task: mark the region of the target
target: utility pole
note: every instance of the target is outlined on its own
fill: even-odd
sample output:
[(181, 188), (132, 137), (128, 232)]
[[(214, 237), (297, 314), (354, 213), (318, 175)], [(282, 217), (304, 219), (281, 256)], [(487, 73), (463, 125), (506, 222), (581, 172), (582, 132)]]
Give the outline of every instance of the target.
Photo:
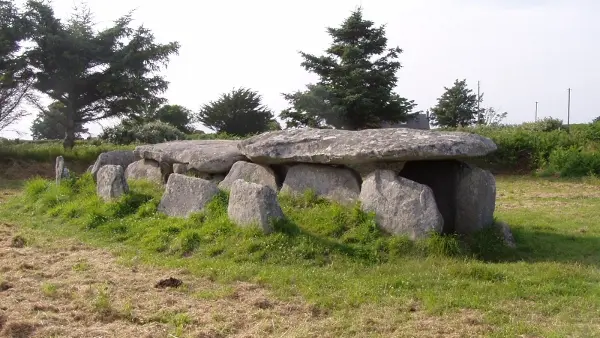
[(481, 102), (480, 93), (480, 81), (478, 81), (477, 84), (477, 109), (479, 113), (480, 111), (480, 100)]
[(533, 121), (537, 122), (538, 110), (538, 101), (536, 101), (535, 104), (535, 120)]
[(568, 88), (568, 112), (567, 123), (568, 131), (570, 131), (570, 116), (571, 98), (571, 88)]

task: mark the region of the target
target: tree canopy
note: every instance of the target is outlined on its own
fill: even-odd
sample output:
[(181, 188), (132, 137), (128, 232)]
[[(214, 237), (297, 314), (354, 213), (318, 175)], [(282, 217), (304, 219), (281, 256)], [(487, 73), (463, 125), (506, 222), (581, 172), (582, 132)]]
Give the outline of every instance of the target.
[(24, 19), (13, 1), (0, 1), (0, 130), (2, 130), (26, 114), (25, 110), (21, 109), (21, 105), (31, 92), (32, 79), (31, 74), (27, 68), (27, 62), (22, 52), (22, 42), (30, 36), (31, 31), (27, 21)]
[(430, 121), (434, 126), (449, 127), (467, 126), (478, 122), (482, 117), (478, 108), (478, 103), (480, 99), (472, 90), (467, 87), (466, 80), (457, 80), (451, 88), (444, 87), (445, 91), (438, 100), (437, 105), (430, 109)]
[(239, 88), (223, 94), (216, 100), (202, 106), (198, 114), (197, 119), (208, 128), (214, 131), (227, 133), (235, 135), (242, 136), (266, 131), (277, 128), (278, 124), (274, 118), (273, 112), (268, 108), (262, 104), (262, 97), (256, 92), (246, 88)]
[(301, 65), (307, 70), (319, 76), (320, 80), (315, 85), (309, 85), (306, 91), (283, 95), (292, 104), (289, 109), (284, 110), (281, 115), (289, 127), (302, 126), (322, 127), (327, 126), (351, 130), (380, 127), (383, 122), (397, 123), (405, 121), (407, 116), (415, 106), (414, 102), (401, 97), (393, 91), (397, 81), (396, 73), (401, 67), (398, 57), (403, 51), (398, 47), (388, 48), (385, 33), (385, 26), (376, 27), (373, 22), (363, 19), (362, 9), (358, 8), (337, 28), (328, 28), (327, 32), (334, 40), (323, 56), (317, 56), (302, 52), (300, 53), (304, 60)]
[(127, 115), (148, 103), (159, 103), (165, 101), (157, 96), (167, 89), (168, 82), (154, 73), (166, 65), (171, 55), (178, 52), (179, 44), (175, 42), (164, 44), (157, 44), (151, 31), (141, 26), (135, 29), (130, 27), (132, 17), (130, 13), (116, 20), (112, 26), (100, 31), (96, 31), (92, 22), (92, 14), (85, 8), (76, 12), (66, 23), (56, 17), (54, 11), (45, 2), (37, 0), (28, 0), (25, 16), (31, 25), (33, 47), (25, 53), (27, 61), (35, 77), (34, 87), (54, 100), (61, 102), (64, 106), (66, 118), (64, 148), (73, 148), (77, 125), (110, 117)]

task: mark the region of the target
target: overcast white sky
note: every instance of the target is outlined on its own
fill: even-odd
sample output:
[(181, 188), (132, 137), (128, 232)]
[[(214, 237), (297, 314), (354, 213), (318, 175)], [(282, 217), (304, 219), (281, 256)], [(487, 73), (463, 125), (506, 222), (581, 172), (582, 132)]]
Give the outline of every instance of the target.
[[(242, 86), (256, 90), (263, 96), (265, 104), (278, 113), (288, 105), (280, 93), (296, 91), (316, 79), (303, 70), (299, 51), (321, 54), (331, 41), (324, 28), (339, 25), (357, 5), (362, 5), (365, 18), (386, 25), (390, 45), (399, 45), (404, 51), (400, 58), (403, 68), (399, 71), (397, 92), (417, 103), (421, 111), (434, 105), (446, 86), (451, 86), (454, 80), (465, 78), (475, 91), (479, 79), (484, 97), (484, 104), (508, 112), (507, 122), (514, 123), (534, 119), (535, 101), (539, 101), (539, 117), (550, 116), (567, 120), (567, 88), (572, 87), (571, 123), (587, 122), (599, 115), (598, 100), (600, 93), (600, 1), (590, 0), (310, 0), (297, 1), (253, 0), (185, 1), (113, 0), (87, 0), (101, 28), (131, 9), (135, 9), (136, 25), (141, 24), (153, 30), (159, 42), (177, 41), (181, 43), (180, 55), (174, 56), (164, 73), (171, 85), (165, 95), (169, 102), (197, 110), (201, 104), (214, 99), (221, 93)], [(68, 17), (77, 1), (69, 0), (53, 0), (55, 11), (60, 17)], [(32, 116), (11, 128), (28, 134)], [(15, 137), (15, 132), (3, 132), (5, 137)], [(99, 132), (99, 126), (90, 126), (93, 132)]]

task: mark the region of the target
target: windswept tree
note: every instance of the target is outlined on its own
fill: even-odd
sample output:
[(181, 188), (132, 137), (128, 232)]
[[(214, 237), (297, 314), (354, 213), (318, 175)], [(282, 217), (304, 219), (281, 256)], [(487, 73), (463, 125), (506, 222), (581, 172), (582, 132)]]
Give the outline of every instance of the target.
[[(57, 101), (49, 105), (47, 108), (39, 107), (39, 112), (31, 127), (31, 135), (34, 140), (58, 140), (63, 139), (66, 131), (65, 124), (66, 126), (66, 116), (65, 107), (62, 103)], [(82, 134), (89, 132), (83, 125), (77, 123), (75, 133), (75, 138), (78, 139), (82, 138)]]
[(27, 62), (22, 52), (21, 43), (28, 38), (30, 33), (30, 27), (27, 22), (12, 1), (0, 1), (0, 131), (18, 120), (27, 114), (22, 108), (22, 104), (28, 97), (31, 93), (32, 78), (30, 73), (27, 68)]
[(73, 147), (78, 125), (111, 117), (126, 115), (139, 110), (141, 106), (149, 102), (160, 103), (165, 100), (157, 97), (167, 89), (168, 82), (155, 73), (168, 63), (170, 55), (178, 53), (179, 44), (175, 42), (164, 44), (157, 44), (151, 31), (143, 27), (131, 28), (132, 14), (128, 14), (115, 21), (113, 26), (100, 31), (95, 30), (90, 11), (86, 7), (78, 11), (65, 23), (56, 17), (54, 11), (45, 2), (37, 0), (28, 0), (27, 5), (27, 17), (33, 28), (32, 42), (33, 46), (26, 54), (28, 62), (34, 72), (36, 89), (64, 105), (66, 119), (64, 145), (67, 150)]
[(437, 105), (430, 109), (430, 120), (433, 126), (450, 127), (467, 126), (476, 123), (482, 118), (478, 105), (480, 99), (472, 90), (467, 87), (466, 80), (455, 80), (454, 85), (450, 88), (444, 87), (445, 91), (438, 100)]
[(202, 106), (198, 114), (198, 120), (208, 128), (217, 132), (223, 132), (235, 135), (241, 136), (268, 131), (276, 128), (276, 122), (272, 111), (261, 103), (262, 99), (260, 95), (256, 92), (246, 88), (239, 88), (223, 94), (216, 100)]
[(398, 47), (388, 48), (384, 25), (377, 27), (373, 22), (363, 19), (362, 9), (358, 8), (337, 28), (328, 28), (327, 30), (333, 41), (322, 57), (300, 52), (304, 60), (301, 65), (308, 71), (317, 74), (320, 79), (316, 84), (308, 86), (306, 91), (283, 95), (293, 105), (279, 116), (286, 121), (288, 126), (305, 126), (318, 127), (329, 126), (337, 128), (354, 130), (380, 127), (384, 122), (395, 123), (405, 121), (408, 115), (415, 106), (414, 102), (401, 97), (393, 91), (397, 81), (397, 72), (401, 67), (398, 57), (403, 51)]
[(492, 126), (497, 126), (501, 124), (503, 120), (507, 117), (508, 112), (501, 112), (492, 107), (489, 107), (481, 109), (480, 117), (478, 123), (483, 125)]

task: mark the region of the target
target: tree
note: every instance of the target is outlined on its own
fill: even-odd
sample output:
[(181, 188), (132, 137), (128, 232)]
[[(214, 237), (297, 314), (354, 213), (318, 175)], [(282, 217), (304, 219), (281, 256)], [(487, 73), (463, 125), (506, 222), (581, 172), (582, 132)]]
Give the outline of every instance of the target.
[(135, 118), (137, 124), (142, 124), (156, 121), (160, 121), (172, 125), (180, 131), (184, 133), (189, 133), (193, 130), (190, 125), (192, 118), (192, 111), (180, 105), (164, 105), (158, 109), (155, 107), (149, 107), (143, 111), (140, 115)]
[(304, 60), (301, 65), (308, 71), (317, 74), (320, 79), (315, 85), (309, 86), (307, 91), (283, 95), (293, 107), (281, 113), (289, 126), (301, 126), (305, 125), (319, 127), (327, 126), (351, 130), (380, 127), (383, 122), (395, 123), (405, 121), (408, 113), (415, 107), (414, 103), (392, 92), (397, 82), (396, 72), (402, 67), (397, 60), (402, 51), (399, 47), (387, 48), (387, 39), (385, 35), (385, 26), (375, 27), (373, 21), (363, 20), (362, 9), (358, 8), (337, 28), (327, 28), (328, 33), (333, 39), (331, 46), (325, 51), (326, 55), (318, 56), (300, 52)]
[(479, 116), (478, 103), (479, 99), (466, 84), (466, 80), (455, 80), (453, 87), (450, 88), (444, 87), (445, 91), (442, 96), (438, 98), (438, 102), (436, 106), (430, 109), (430, 119), (434, 126), (450, 127), (467, 126), (477, 122)]
[(246, 88), (239, 88), (223, 94), (216, 100), (202, 106), (198, 114), (198, 120), (208, 128), (217, 132), (223, 132), (235, 135), (243, 136), (266, 131), (274, 127), (273, 123), (277, 123), (274, 119), (273, 112), (261, 103), (262, 97), (256, 92)]
[(340, 107), (335, 107), (331, 105), (331, 101), (329, 93), (325, 87), (321, 85), (308, 84), (306, 91), (300, 91), (290, 94), (283, 94), (284, 98), (293, 106), (281, 112), (280, 117), (286, 121), (286, 128), (308, 127), (315, 128), (326, 128), (327, 124), (326, 120), (332, 121), (335, 117), (340, 115), (333, 110)]
[(165, 100), (156, 96), (167, 90), (168, 82), (154, 73), (167, 64), (170, 56), (178, 51), (180, 45), (176, 42), (165, 44), (155, 44), (152, 32), (142, 26), (136, 29), (129, 27), (132, 20), (131, 13), (116, 20), (113, 26), (101, 31), (95, 31), (90, 11), (85, 8), (76, 12), (67, 23), (56, 18), (53, 9), (40, 0), (28, 0), (27, 5), (27, 16), (33, 27), (33, 46), (26, 54), (27, 60), (35, 74), (34, 88), (64, 105), (66, 119), (64, 145), (67, 150), (74, 146), (77, 125), (116, 116), (123, 116), (139, 110), (141, 106), (150, 102), (157, 104)]
[(30, 31), (30, 27), (19, 12), (12, 1), (0, 1), (0, 129), (1, 131), (27, 114), (25, 110), (21, 109), (21, 105), (28, 97), (31, 93), (31, 87), (32, 83), (31, 74), (27, 69), (27, 63), (21, 52), (21, 43), (28, 38)]
[[(65, 134), (66, 116), (65, 107), (62, 103), (57, 101), (51, 104), (45, 109), (40, 109), (40, 110), (36, 118), (33, 122), (31, 128), (32, 138), (35, 140), (54, 140), (63, 139)], [(89, 131), (80, 124), (76, 124), (75, 138), (80, 139), (81, 135)]]

